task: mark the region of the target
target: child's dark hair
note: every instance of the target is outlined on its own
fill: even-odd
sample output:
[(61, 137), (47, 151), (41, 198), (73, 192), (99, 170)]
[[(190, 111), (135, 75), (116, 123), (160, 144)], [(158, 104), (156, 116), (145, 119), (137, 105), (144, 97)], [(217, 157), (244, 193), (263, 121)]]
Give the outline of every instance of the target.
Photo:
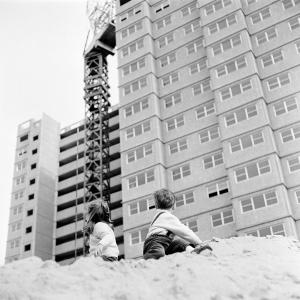
[(175, 202), (176, 196), (172, 192), (167, 189), (160, 189), (153, 194), (156, 208), (161, 209), (171, 209), (173, 206)]
[(102, 200), (99, 202), (95, 203), (91, 203), (88, 208), (89, 221), (90, 221), (94, 222), (92, 223), (105, 222), (109, 224), (112, 224), (112, 222), (110, 218), (110, 210), (107, 202), (106, 202)]

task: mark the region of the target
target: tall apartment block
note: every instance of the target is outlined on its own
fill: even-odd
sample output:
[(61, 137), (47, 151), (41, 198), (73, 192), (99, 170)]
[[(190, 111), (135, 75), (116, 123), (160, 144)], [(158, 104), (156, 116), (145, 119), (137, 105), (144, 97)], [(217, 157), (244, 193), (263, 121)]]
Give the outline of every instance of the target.
[(125, 258), (141, 257), (142, 246), (153, 211), (152, 192), (160, 188), (167, 187), (177, 195), (175, 214), (204, 240), (214, 236), (225, 237), (244, 235), (264, 236), (270, 234), (278, 234), (300, 237), (300, 0), (219, 0), (215, 1), (167, 0), (118, 0), (117, 5), (116, 28), (120, 93), (120, 130)]
[(38, 256), (45, 260), (52, 258), (53, 231), (54, 225), (55, 200), (57, 176), (58, 152), (60, 125), (55, 121), (46, 115), (43, 115), (41, 120), (35, 121), (32, 119), (18, 126), (14, 168), (13, 182), (9, 221), (5, 262), (9, 262), (30, 256)]
[[(82, 230), (83, 226), (84, 204), (84, 166), (85, 160), (84, 155), (85, 145), (84, 141), (85, 137), (84, 122), (82, 121), (62, 129), (60, 136), (59, 153), (58, 187), (57, 192), (56, 230), (54, 240), (54, 255), (53, 259), (61, 264), (70, 264), (79, 256), (83, 255), (83, 237)], [(114, 223), (116, 239), (120, 252), (120, 257), (124, 256), (123, 228), (122, 215), (121, 175), (120, 148), (119, 125), (118, 107), (114, 105), (108, 115), (109, 121), (109, 149), (110, 171), (109, 175), (110, 185), (110, 199), (111, 217)]]

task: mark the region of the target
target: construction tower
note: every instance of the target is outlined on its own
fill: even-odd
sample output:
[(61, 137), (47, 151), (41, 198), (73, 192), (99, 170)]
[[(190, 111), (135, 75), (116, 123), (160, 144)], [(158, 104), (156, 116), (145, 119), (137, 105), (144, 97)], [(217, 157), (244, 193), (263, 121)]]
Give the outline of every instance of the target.
[[(85, 192), (84, 199), (85, 213), (87, 210), (87, 204), (102, 199), (110, 203), (109, 156), (109, 120), (108, 116), (110, 105), (109, 98), (110, 96), (109, 91), (108, 76), (107, 55), (114, 55), (114, 48), (116, 43), (115, 36), (114, 13), (115, 1), (106, 1), (101, 4), (94, 1), (89, 1), (87, 7), (91, 24), (91, 32), (89, 32), (84, 52), (84, 89), (85, 93), (84, 97), (85, 103), (85, 173), (84, 184)], [(87, 43), (89, 38), (91, 38), (91, 42)], [(84, 245), (84, 255), (86, 250)]]

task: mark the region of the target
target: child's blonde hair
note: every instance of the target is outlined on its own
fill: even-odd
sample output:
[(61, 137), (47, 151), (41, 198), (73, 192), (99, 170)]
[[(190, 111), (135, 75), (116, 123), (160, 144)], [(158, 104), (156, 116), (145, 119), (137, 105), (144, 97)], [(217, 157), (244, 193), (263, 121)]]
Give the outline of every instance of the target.
[(171, 209), (174, 205), (176, 197), (172, 192), (167, 189), (160, 189), (153, 194), (156, 208), (163, 209)]

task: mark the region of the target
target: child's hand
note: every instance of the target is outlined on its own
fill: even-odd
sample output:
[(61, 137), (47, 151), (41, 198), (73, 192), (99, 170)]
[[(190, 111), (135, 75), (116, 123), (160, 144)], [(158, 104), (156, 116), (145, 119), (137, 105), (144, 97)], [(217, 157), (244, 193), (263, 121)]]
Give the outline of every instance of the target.
[(200, 254), (200, 253), (205, 250), (209, 250), (212, 251), (212, 249), (208, 244), (204, 243), (201, 244), (196, 246), (194, 250), (193, 249), (192, 253)]

